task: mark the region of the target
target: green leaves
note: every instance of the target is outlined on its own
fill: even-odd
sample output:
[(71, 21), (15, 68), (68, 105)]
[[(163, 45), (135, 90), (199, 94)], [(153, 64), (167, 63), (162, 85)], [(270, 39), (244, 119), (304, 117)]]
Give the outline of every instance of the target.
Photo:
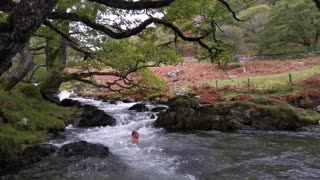
[(299, 44), (304, 46), (310, 49), (312, 45), (312, 39), (313, 35), (320, 31), (319, 24), (320, 14), (314, 5), (314, 3), (308, 0), (294, 0), (290, 1), (282, 0), (275, 5), (272, 9), (268, 20), (264, 26), (263, 30), (259, 32), (259, 44), (260, 49), (273, 49), (287, 45), (290, 43)]
[(108, 66), (112, 67), (114, 69), (121, 71), (125, 71), (131, 68), (135, 67), (139, 67), (159, 64), (160, 63), (174, 63), (178, 61), (179, 57), (174, 50), (156, 47), (153, 42), (145, 42), (137, 40), (131, 39), (125, 39), (123, 40), (112, 40), (104, 44), (103, 45), (103, 49), (98, 54), (98, 59), (103, 63)]
[(240, 12), (238, 15), (238, 17), (242, 20), (247, 20), (251, 18), (255, 15), (260, 14), (266, 14), (268, 15), (270, 13), (271, 9), (269, 5), (265, 4), (261, 5), (253, 6)]

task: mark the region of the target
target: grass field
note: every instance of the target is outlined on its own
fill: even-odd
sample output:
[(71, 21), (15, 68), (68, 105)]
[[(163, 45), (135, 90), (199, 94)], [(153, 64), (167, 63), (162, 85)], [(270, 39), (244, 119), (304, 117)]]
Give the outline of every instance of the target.
[[(248, 85), (248, 78), (249, 78), (249, 86), (251, 87), (264, 88), (269, 88), (279, 86), (288, 86), (289, 84), (289, 74), (291, 74), (292, 79), (292, 83), (295, 83), (305, 79), (313, 75), (320, 73), (320, 66), (316, 66), (318, 67), (314, 67), (302, 70), (295, 71), (283, 73), (269, 75), (250, 77), (240, 77), (242, 78), (231, 80), (217, 80), (218, 82), (218, 88), (221, 87), (228, 85), (231, 86), (243, 87), (247, 87)], [(209, 84), (212, 86), (216, 86), (216, 81), (214, 81)]]

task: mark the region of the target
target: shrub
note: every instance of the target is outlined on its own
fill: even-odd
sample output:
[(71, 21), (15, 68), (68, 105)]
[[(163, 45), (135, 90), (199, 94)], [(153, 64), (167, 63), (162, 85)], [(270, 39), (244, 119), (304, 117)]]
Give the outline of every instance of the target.
[(21, 93), (27, 97), (34, 98), (41, 98), (41, 95), (39, 87), (36, 86), (32, 84), (23, 83), (19, 83), (16, 87), (17, 91)]

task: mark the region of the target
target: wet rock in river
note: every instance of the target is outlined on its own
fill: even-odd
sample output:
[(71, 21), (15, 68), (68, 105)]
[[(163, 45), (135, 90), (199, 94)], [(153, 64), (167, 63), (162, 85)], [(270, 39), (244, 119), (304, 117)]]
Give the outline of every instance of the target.
[(303, 127), (311, 125), (317, 125), (320, 119), (320, 115), (311, 111), (307, 111), (295, 108), (288, 104), (279, 101), (263, 99), (256, 99), (249, 101), (219, 102), (213, 105), (198, 107), (195, 99), (184, 97), (177, 97), (168, 101), (169, 109), (165, 112), (160, 112), (158, 119), (154, 122), (155, 127), (162, 127), (171, 130), (207, 130), (230, 131), (242, 129), (274, 130), (298, 130)]
[(127, 103), (132, 103), (136, 101), (131, 97), (126, 97), (126, 98), (122, 100), (122, 102)]
[(158, 112), (165, 111), (169, 108), (165, 107), (156, 107), (151, 110), (153, 112)]
[(60, 101), (59, 105), (62, 106), (66, 107), (79, 106), (77, 107), (81, 106), (81, 103), (78, 101), (71, 99), (67, 99), (69, 98), (65, 99), (62, 99), (64, 100)]
[(109, 115), (102, 110), (97, 109), (96, 107), (88, 105), (86, 105), (83, 112), (80, 116), (79, 119), (80, 119), (78, 124), (76, 125), (79, 127), (88, 127), (105, 126), (112, 126), (116, 125), (116, 119), (113, 117)]
[(155, 119), (156, 117), (156, 115), (152, 114), (150, 115), (150, 119)]
[(109, 148), (103, 145), (99, 144), (95, 144), (89, 143), (85, 141), (78, 141), (80, 142), (75, 142), (68, 144), (62, 146), (57, 152), (60, 157), (71, 157), (75, 156), (88, 157), (107, 157), (109, 154)]
[(130, 107), (129, 110), (134, 110), (138, 112), (144, 112), (149, 111), (148, 107), (144, 104), (143, 103), (139, 103), (137, 104), (136, 104)]

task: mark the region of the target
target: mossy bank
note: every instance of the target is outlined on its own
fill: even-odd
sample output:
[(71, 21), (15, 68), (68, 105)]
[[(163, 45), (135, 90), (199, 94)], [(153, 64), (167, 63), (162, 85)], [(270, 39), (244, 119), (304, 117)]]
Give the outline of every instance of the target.
[(157, 127), (162, 127), (169, 130), (179, 131), (180, 130), (208, 130), (229, 131), (245, 129), (270, 130), (287, 130), (296, 131), (309, 126), (318, 125), (320, 118), (320, 114), (315, 112), (296, 108), (288, 104), (276, 100), (260, 99), (256, 99), (249, 101), (234, 101), (220, 102), (212, 105), (204, 106), (199, 106), (195, 99), (187, 97), (177, 97), (168, 101), (169, 109), (165, 112), (161, 112), (158, 118), (154, 124)]
[(54, 132), (63, 131), (65, 127), (65, 122), (70, 119), (73, 112), (75, 112), (75, 109), (71, 108), (60, 107), (45, 100), (41, 96), (39, 88), (31, 84), (25, 84), (21, 83), (16, 88), (9, 92), (0, 89), (0, 159), (2, 160), (14, 158), (16, 154), (22, 151), (30, 145), (46, 141), (46, 132)]

